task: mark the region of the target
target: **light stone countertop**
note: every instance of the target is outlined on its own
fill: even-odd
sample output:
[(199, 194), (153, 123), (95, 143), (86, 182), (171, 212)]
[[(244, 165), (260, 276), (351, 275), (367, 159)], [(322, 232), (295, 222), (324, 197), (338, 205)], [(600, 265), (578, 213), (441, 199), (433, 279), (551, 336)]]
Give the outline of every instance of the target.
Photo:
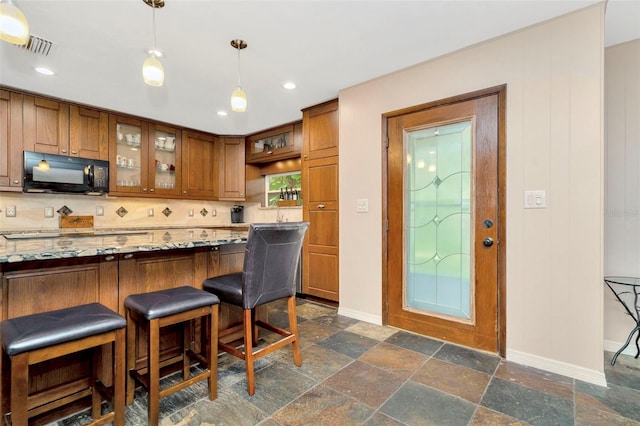
[[(229, 227), (238, 227), (238, 230), (211, 228), (136, 228), (104, 229), (63, 229), (34, 231), (8, 232), (0, 235), (0, 263), (8, 263), (38, 260), (45, 260), (124, 253), (216, 246), (226, 244), (245, 243), (248, 232), (242, 229), (250, 225), (244, 224), (240, 227), (235, 224)], [(30, 237), (25, 239), (16, 239), (15, 236)]]

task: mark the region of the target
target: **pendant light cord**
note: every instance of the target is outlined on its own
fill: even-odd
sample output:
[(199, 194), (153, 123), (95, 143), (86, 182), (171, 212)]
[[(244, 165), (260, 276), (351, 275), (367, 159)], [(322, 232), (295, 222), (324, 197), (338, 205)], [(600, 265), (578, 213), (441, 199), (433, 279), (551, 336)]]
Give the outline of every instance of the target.
[(241, 87), (240, 80), (240, 52), (241, 50), (240, 43), (237, 48), (238, 62), (238, 79), (237, 86), (240, 87)]
[(155, 8), (155, 0), (152, 0), (152, 17), (153, 37), (153, 55), (156, 56), (157, 49), (156, 44), (156, 29)]

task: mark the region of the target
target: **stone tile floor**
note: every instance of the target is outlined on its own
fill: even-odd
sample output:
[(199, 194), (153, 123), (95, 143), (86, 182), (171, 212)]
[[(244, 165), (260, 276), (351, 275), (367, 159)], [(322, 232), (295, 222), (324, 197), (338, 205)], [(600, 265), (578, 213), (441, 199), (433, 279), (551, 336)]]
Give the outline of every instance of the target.
[[(339, 316), (334, 308), (298, 299), (298, 313), (303, 362), (302, 368), (294, 365), (290, 345), (256, 362), (256, 394), (252, 397), (247, 395), (244, 362), (225, 354), (220, 356), (218, 399), (208, 401), (205, 381), (163, 399), (160, 406), (161, 425), (368, 425), (640, 425), (640, 361), (628, 356), (620, 356), (615, 366), (610, 366), (611, 352), (605, 355), (607, 388), (506, 361), (494, 355), (476, 351), (387, 327), (378, 326)], [(139, 389), (134, 403), (126, 409), (127, 425), (147, 425), (145, 396)], [(281, 305), (277, 304), (269, 309), (270, 318), (274, 323), (288, 324)], [(86, 419), (82, 415), (58, 422), (60, 426), (82, 424)]]

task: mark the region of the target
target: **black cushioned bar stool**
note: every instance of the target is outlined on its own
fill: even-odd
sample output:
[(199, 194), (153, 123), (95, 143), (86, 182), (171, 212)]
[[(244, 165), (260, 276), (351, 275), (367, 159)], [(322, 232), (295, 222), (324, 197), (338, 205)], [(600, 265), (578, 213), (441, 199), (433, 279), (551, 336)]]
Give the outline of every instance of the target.
[[(290, 222), (286, 223), (273, 223), (251, 224), (248, 235), (242, 272), (234, 273), (208, 278), (203, 283), (203, 288), (217, 295), (222, 302), (241, 307), (243, 311), (243, 324), (233, 325), (219, 333), (222, 338), (243, 329), (243, 350), (239, 349), (234, 343), (218, 342), (219, 350), (245, 360), (248, 394), (255, 395), (254, 360), (267, 355), (276, 350), (290, 344), (292, 345), (295, 366), (302, 366), (297, 325), (295, 294), (298, 277), (298, 268), (303, 240), (309, 226), (309, 222)], [(255, 318), (255, 308), (278, 299), (287, 299), (288, 307), (289, 330), (268, 323), (266, 319)], [(278, 339), (263, 347), (257, 348), (258, 326), (280, 335)]]
[[(11, 425), (27, 425), (30, 418), (91, 395), (92, 399), (92, 425), (111, 423), (124, 426), (125, 396), (125, 319), (113, 311), (98, 303), (93, 303), (54, 311), (29, 315), (6, 320), (1, 323), (2, 343), (3, 349), (10, 361), (10, 407), (2, 407), (11, 411)], [(76, 390), (72, 395), (62, 395), (61, 391), (47, 390), (48, 395), (29, 395), (29, 367), (34, 364), (84, 350), (92, 349), (93, 354), (90, 380), (86, 389)], [(108, 390), (98, 379), (98, 373), (101, 363), (102, 345), (113, 344), (113, 388)], [(103, 415), (100, 409), (103, 397), (112, 400), (112, 411)]]
[[(148, 424), (157, 426), (159, 419), (159, 403), (160, 399), (202, 380), (208, 379), (209, 400), (214, 400), (217, 396), (217, 349), (215, 343), (218, 338), (218, 314), (219, 300), (217, 296), (208, 292), (191, 287), (185, 286), (146, 293), (130, 295), (125, 298), (127, 325), (127, 405), (133, 402), (136, 379), (148, 390)], [(183, 349), (180, 356), (160, 361), (160, 329), (164, 327), (182, 323)], [(192, 351), (191, 342), (186, 327), (194, 320), (203, 317), (208, 318), (203, 327), (206, 341), (201, 342), (205, 355)], [(182, 381), (160, 390), (160, 369), (182, 361)], [(147, 365), (142, 368), (136, 368), (136, 331), (138, 327), (145, 328), (148, 334), (147, 347)], [(190, 370), (192, 360), (196, 360), (203, 364), (204, 371), (191, 377)]]

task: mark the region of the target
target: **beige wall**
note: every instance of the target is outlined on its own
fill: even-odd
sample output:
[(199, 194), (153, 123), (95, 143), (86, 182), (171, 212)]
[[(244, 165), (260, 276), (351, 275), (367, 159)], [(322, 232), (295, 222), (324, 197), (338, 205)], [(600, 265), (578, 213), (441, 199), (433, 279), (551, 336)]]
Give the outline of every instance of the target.
[[(604, 275), (624, 275), (640, 277), (640, 39), (610, 47), (605, 50), (605, 175), (604, 258)], [(605, 349), (616, 351), (625, 340), (633, 325), (632, 320), (624, 312), (622, 307), (614, 298), (613, 294), (607, 288), (605, 292), (604, 315), (604, 331)], [(632, 344), (626, 353), (635, 355), (635, 348)]]
[[(501, 84), (507, 84), (507, 188), (506, 201), (507, 223), (507, 358), (603, 385), (603, 229), (603, 111), (603, 30), (604, 4), (596, 6), (340, 91), (340, 313), (376, 322), (381, 320), (381, 167), (381, 115), (386, 112)], [(548, 208), (537, 210), (523, 210), (523, 191), (546, 190)], [(356, 199), (369, 198), (369, 213), (356, 213)]]

